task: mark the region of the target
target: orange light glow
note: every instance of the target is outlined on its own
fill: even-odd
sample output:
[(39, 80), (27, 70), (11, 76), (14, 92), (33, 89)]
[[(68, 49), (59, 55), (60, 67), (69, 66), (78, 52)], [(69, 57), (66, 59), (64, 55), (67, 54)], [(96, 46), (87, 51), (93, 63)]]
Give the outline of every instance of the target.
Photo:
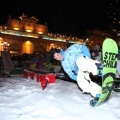
[(38, 34), (43, 34), (43, 32), (38, 32)]
[(12, 28), (15, 30), (19, 30), (19, 28)]
[(25, 30), (28, 32), (33, 32), (30, 30)]

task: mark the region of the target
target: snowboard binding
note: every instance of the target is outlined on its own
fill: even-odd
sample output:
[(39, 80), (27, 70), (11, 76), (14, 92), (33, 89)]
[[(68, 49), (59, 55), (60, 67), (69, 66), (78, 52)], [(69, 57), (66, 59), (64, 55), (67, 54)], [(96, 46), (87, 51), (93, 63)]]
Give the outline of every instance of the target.
[(90, 101), (90, 105), (95, 106), (98, 100), (99, 100), (100, 94), (97, 94), (95, 98)]

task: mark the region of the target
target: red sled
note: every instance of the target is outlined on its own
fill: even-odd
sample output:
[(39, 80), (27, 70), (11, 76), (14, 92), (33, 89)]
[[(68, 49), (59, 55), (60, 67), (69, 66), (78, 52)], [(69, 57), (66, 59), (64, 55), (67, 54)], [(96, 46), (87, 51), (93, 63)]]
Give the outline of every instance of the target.
[(40, 79), (42, 90), (44, 90), (47, 86), (49, 84), (57, 82), (56, 81), (56, 75), (52, 73), (48, 73), (50, 74), (40, 74)]
[(40, 82), (40, 74), (39, 73), (35, 73), (36, 82)]
[(24, 70), (24, 77), (27, 78), (29, 77), (29, 71), (25, 69)]
[(34, 80), (34, 75), (36, 74), (32, 71), (29, 71), (29, 76), (31, 80)]

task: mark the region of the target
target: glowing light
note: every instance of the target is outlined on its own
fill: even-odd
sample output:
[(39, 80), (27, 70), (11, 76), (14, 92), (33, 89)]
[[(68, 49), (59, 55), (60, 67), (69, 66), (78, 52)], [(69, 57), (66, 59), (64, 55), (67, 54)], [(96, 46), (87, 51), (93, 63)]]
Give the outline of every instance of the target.
[(15, 30), (19, 30), (19, 28), (12, 28)]
[(31, 32), (31, 30), (26, 30), (27, 32)]
[(38, 32), (38, 34), (43, 34), (43, 32)]

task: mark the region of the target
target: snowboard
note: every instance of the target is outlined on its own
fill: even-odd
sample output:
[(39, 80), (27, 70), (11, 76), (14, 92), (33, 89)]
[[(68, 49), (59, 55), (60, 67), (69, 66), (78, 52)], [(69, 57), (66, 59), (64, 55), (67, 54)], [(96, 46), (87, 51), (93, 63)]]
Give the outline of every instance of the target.
[(115, 81), (116, 69), (118, 54), (118, 48), (117, 44), (114, 40), (110, 38), (106, 38), (103, 42), (102, 49), (102, 61), (103, 69), (102, 73), (103, 71), (102, 82), (102, 90), (100, 96), (95, 104), (91, 104), (91, 100), (90, 103), (90, 105), (96, 107), (94, 106), (98, 106), (105, 103), (111, 98), (114, 88)]

